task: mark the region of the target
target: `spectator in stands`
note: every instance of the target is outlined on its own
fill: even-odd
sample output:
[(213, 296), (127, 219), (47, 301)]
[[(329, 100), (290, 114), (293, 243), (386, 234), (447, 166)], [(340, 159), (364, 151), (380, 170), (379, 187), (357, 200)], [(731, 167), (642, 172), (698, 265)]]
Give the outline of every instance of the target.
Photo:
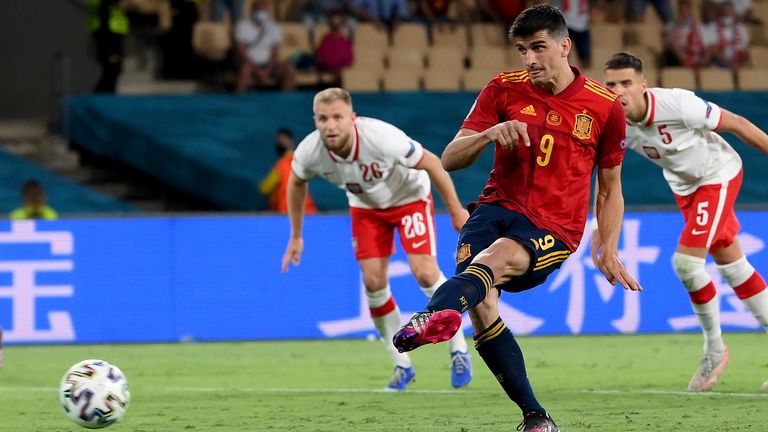
[(345, 30), (346, 16), (340, 11), (332, 11), (329, 16), (329, 32), (323, 36), (316, 51), (317, 70), (319, 74), (327, 73), (333, 75), (334, 82), (341, 83), (341, 72), (352, 65), (354, 61), (353, 45), (351, 40)]
[(627, 21), (632, 22), (641, 22), (644, 20), (646, 8), (649, 2), (651, 3), (662, 23), (666, 25), (674, 20), (674, 14), (671, 3), (671, 0), (627, 0), (626, 7), (627, 5), (626, 13)]
[(479, 8), (482, 17), (484, 21), (491, 21), (501, 24), (504, 28), (505, 34), (512, 23), (523, 10), (525, 7), (525, 0), (478, 0)]
[(225, 17), (225, 12), (229, 14), (230, 20), (231, 22), (236, 23), (242, 19), (242, 14), (244, 7), (244, 0), (211, 0), (210, 6), (211, 20), (217, 22), (223, 21)]
[(58, 218), (57, 212), (48, 206), (45, 192), (41, 183), (35, 180), (29, 180), (22, 186), (21, 195), (21, 206), (10, 213), (10, 219), (15, 220), (29, 220), (38, 219), (53, 220)]
[(713, 5), (716, 12), (716, 19), (702, 27), (703, 42), (709, 58), (712, 64), (719, 67), (737, 69), (746, 64), (749, 58), (749, 34), (744, 24), (740, 22), (736, 11), (731, 2), (727, 1), (722, 3)]
[[(746, 24), (756, 24), (758, 25), (763, 23), (759, 17), (754, 16), (753, 11), (752, 4), (752, 0), (730, 0), (735, 10), (737, 16), (740, 21)], [(729, 0), (710, 0), (714, 3), (721, 3)]]
[(255, 77), (259, 84), (270, 85), (276, 82), (283, 90), (293, 90), (295, 71), (291, 64), (279, 61), (278, 51), (283, 39), (281, 26), (270, 17), (265, 0), (254, 0), (248, 15), (237, 23), (235, 30), (236, 51), (241, 61), (240, 71), (236, 88), (238, 92), (244, 92), (252, 85)]
[(677, 5), (677, 16), (674, 21), (668, 23), (665, 29), (663, 59), (662, 59), (664, 66), (683, 66), (693, 68), (699, 68), (705, 64), (705, 49), (702, 36), (702, 26), (695, 14), (691, 0), (678, 0)]
[(367, 22), (371, 22), (378, 26), (382, 27), (386, 26), (392, 31), (403, 21), (407, 21), (410, 17), (410, 9), (406, 0), (354, 0), (354, 14), (362, 21)]
[[(287, 214), (287, 189), (288, 183), (291, 173), (291, 164), (293, 159), (294, 139), (292, 131), (286, 128), (282, 128), (278, 130), (276, 137), (275, 148), (279, 158), (269, 173), (261, 182), (259, 186), (260, 193), (268, 196), (268, 208), (273, 211), (285, 214)], [(308, 192), (305, 201), (305, 213), (310, 214), (315, 214), (317, 210)]]
[(583, 69), (587, 69), (591, 68), (592, 52), (591, 48), (590, 17), (591, 11), (590, 0), (561, 0), (561, 5), (558, 5), (562, 11), (565, 18), (568, 29), (569, 36), (572, 41), (579, 59), (580, 65)]
[(433, 33), (436, 29), (439, 32), (454, 32), (457, 27), (457, 20), (449, 15), (451, 3), (457, 3), (459, 11), (458, 14), (460, 19), (466, 19), (471, 6), (469, 0), (420, 0), (418, 4), (418, 18), (426, 24), (430, 41), (433, 41)]
[(124, 10), (131, 5), (131, 0), (89, 0), (89, 30), (92, 34), (95, 45), (96, 57), (101, 69), (100, 76), (93, 90), (97, 93), (115, 93), (119, 76), (122, 71), (123, 53), (123, 43), (125, 35), (129, 32), (129, 21)]
[(354, 21), (351, 17), (354, 11), (352, 0), (305, 0), (304, 4), (301, 8), (302, 20), (305, 26), (309, 32), (313, 32), (315, 27), (319, 24), (326, 24), (330, 13), (334, 11), (339, 11), (345, 14), (349, 17), (348, 24), (351, 27)]

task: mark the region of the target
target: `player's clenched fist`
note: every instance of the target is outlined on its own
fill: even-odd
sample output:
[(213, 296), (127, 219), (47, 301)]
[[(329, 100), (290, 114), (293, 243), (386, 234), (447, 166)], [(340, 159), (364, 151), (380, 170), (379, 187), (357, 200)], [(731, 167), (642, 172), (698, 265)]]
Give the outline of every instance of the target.
[(496, 125), (488, 129), (484, 132), (485, 136), (491, 141), (494, 141), (501, 145), (504, 149), (509, 149), (520, 142), (522, 142), (526, 147), (530, 147), (530, 139), (528, 135), (526, 123), (515, 120), (510, 120)]

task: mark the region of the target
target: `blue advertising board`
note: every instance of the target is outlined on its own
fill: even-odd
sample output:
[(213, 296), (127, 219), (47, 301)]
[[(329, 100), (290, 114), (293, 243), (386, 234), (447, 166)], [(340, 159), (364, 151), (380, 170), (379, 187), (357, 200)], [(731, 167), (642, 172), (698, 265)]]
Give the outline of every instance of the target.
[[(375, 333), (366, 303), (359, 270), (352, 252), (350, 220), (347, 216), (309, 216), (305, 223), (305, 248), (300, 265), (282, 274), (280, 261), (290, 232), (287, 218), (279, 216), (228, 217), (143, 218), (0, 222), (0, 321), (7, 343), (75, 343), (240, 340), (271, 339), (356, 338)], [(645, 288), (640, 294), (609, 285), (590, 261), (587, 240), (543, 286), (518, 294), (504, 293), (501, 299), (501, 316), (515, 334), (602, 334), (699, 331), (686, 292), (672, 270), (671, 259), (683, 221), (678, 213), (631, 213), (626, 215), (619, 249), (624, 262)], [(427, 300), (410, 274), (405, 254), (398, 247), (389, 269), (393, 292), (405, 318), (425, 305)], [(738, 239), (754, 267), (766, 271), (768, 264), (765, 242), (768, 237), (768, 212), (740, 212), (743, 229)], [(721, 297), (722, 323), (725, 330), (752, 330), (760, 327), (717, 272), (714, 263), (706, 264)], [(438, 261), (445, 275), (452, 276), (456, 237), (447, 215), (437, 215)], [(464, 332), (471, 333), (469, 321), (465, 318)]]

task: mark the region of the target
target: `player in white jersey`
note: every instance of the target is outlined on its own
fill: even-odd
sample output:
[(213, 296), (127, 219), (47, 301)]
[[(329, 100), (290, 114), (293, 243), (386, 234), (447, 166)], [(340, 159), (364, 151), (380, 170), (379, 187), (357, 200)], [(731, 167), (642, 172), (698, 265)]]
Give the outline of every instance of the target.
[[(761, 325), (768, 328), (768, 292), (765, 281), (744, 256), (736, 236), (741, 227), (733, 209), (742, 181), (742, 164), (740, 156), (717, 132), (732, 132), (742, 140), (768, 154), (768, 136), (748, 120), (700, 98), (690, 91), (679, 89), (648, 88), (644, 78), (641, 59), (629, 53), (621, 52), (610, 57), (605, 66), (605, 84), (621, 98), (627, 121), (627, 146), (660, 166), (683, 214), (685, 223), (673, 261), (674, 270), (687, 290), (705, 337), (704, 355), (699, 368), (689, 383), (688, 391), (706, 391), (712, 389), (728, 363), (729, 353), (723, 341), (720, 326), (720, 309), (715, 287), (705, 269), (706, 254), (712, 255), (720, 273)], [(594, 260), (600, 244), (599, 233), (593, 230), (592, 254)], [(762, 385), (768, 389), (768, 381)]]
[[(288, 186), (288, 211), (291, 224), (291, 236), (283, 258), (283, 271), (287, 271), (289, 263), (298, 266), (303, 247), (302, 233), (303, 205), (309, 180), (318, 175), (347, 192), (352, 222), (353, 249), (361, 269), (371, 316), (395, 365), (394, 373), (386, 389), (403, 391), (415, 375), (409, 356), (396, 350), (392, 342), (393, 336), (401, 324), (400, 312), (390, 290), (387, 273), (390, 255), (394, 252), (393, 231), (397, 230), (412, 272), (425, 294), (430, 297), (439, 286), (447, 280), (437, 265), (431, 180), (440, 194), (450, 214), (453, 226), (458, 232), (469, 216), (457, 197), (453, 183), (437, 157), (393, 125), (375, 119), (358, 117), (354, 113), (350, 94), (341, 88), (330, 88), (316, 94), (313, 105), (316, 130), (301, 142), (294, 154), (291, 177)], [(469, 353), (463, 332), (459, 332), (449, 343), (452, 372), (451, 382), (454, 387), (466, 386), (472, 377)]]

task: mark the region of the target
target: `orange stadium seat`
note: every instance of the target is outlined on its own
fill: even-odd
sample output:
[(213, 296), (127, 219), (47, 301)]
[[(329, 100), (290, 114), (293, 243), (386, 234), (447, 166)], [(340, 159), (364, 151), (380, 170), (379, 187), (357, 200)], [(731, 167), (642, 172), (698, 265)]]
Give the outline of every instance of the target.
[(745, 68), (738, 71), (738, 87), (740, 90), (751, 91), (764, 91), (768, 90), (768, 68)]
[(699, 70), (699, 81), (701, 90), (714, 91), (731, 91), (735, 90), (734, 78), (733, 74), (730, 70), (718, 68), (707, 68)]
[(472, 23), (470, 26), (470, 39), (473, 47), (482, 46), (505, 46), (509, 44), (506, 34), (506, 30), (501, 25), (490, 23)]
[(388, 60), (389, 69), (404, 69), (413, 71), (414, 70), (421, 71), (424, 66), (424, 52), (419, 48), (401, 47), (392, 49), (389, 53)]
[(458, 70), (464, 69), (465, 63), (464, 51), (448, 46), (434, 46), (429, 49), (427, 57), (427, 62), (430, 69), (447, 68)]
[(601, 24), (592, 24), (590, 31), (593, 51), (599, 48), (616, 51), (620, 50), (623, 44), (622, 27), (617, 24)]
[(405, 23), (398, 26), (392, 35), (392, 45), (393, 49), (400, 49), (406, 47), (413, 49), (419, 49), (423, 52), (426, 52), (428, 45), (427, 33), (424, 25), (416, 23)]
[(674, 87), (695, 90), (697, 86), (695, 73), (692, 69), (684, 67), (667, 67), (661, 69), (660, 80), (663, 87)]
[(383, 52), (387, 50), (388, 44), (388, 40), (387, 33), (383, 30), (377, 29), (373, 24), (367, 23), (360, 23), (355, 28), (353, 36), (353, 43), (356, 54), (362, 50), (369, 50), (379, 52)]
[(232, 46), (231, 31), (231, 27), (229, 23), (225, 22), (218, 22), (202, 21), (196, 23), (193, 28), (192, 43), (193, 48), (196, 54), (208, 60), (216, 61), (220, 61), (225, 59), (229, 50)]
[(428, 91), (459, 91), (461, 88), (461, 84), (463, 69), (457, 68), (438, 68), (427, 69), (424, 74), (424, 89)]
[(466, 51), (468, 44), (468, 37), (467, 28), (463, 25), (457, 25), (453, 31), (448, 30), (444, 31), (439, 31), (437, 27), (433, 28), (433, 38), (432, 42), (434, 46), (446, 46), (453, 47), (458, 50)]
[(398, 69), (388, 69), (383, 76), (383, 86), (385, 91), (416, 91), (420, 90), (421, 82), (421, 74), (414, 73), (413, 71), (409, 71)]
[(342, 83), (345, 89), (351, 92), (373, 92), (380, 91), (381, 87), (381, 68), (354, 67), (346, 70), (342, 73)]
[(477, 67), (464, 71), (462, 80), (463, 82), (463, 88), (467, 91), (479, 91), (483, 88), (493, 79), (498, 75), (500, 71), (494, 68), (489, 68)]
[(761, 68), (765, 69), (768, 68), (768, 47), (764, 46), (751, 46), (750, 49), (750, 61), (753, 66), (757, 68)]
[(480, 68), (491, 69), (499, 71), (505, 70), (508, 66), (509, 62), (507, 61), (506, 54), (507, 50), (505, 48), (496, 46), (476, 46), (468, 51), (470, 68)]
[(310, 40), (309, 36), (303, 24), (296, 23), (285, 22), (281, 24), (283, 35), (283, 42), (280, 46), (279, 51), (279, 56), (282, 62), (293, 58), (296, 54), (301, 52), (306, 53), (311, 53)]
[(518, 51), (515, 47), (509, 47), (507, 50), (507, 57), (506, 55), (507, 67), (504, 69), (508, 71), (515, 70), (523, 69), (525, 68), (523, 59)]

